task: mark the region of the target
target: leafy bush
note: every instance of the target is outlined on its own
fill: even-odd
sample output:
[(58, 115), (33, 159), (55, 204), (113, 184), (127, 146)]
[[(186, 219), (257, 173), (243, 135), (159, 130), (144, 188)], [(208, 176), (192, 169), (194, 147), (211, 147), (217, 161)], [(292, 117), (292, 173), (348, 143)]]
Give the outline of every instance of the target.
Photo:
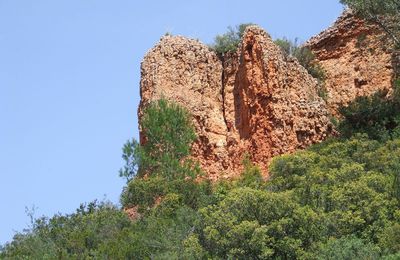
[(97, 203), (96, 201), (85, 205), (81, 205), (74, 214), (66, 215), (62, 215), (58, 214), (49, 219), (45, 217), (38, 218), (32, 223), (32, 227), (24, 232), (16, 234), (13, 241), (5, 246), (0, 258), (11, 259), (68, 259), (72, 258), (77, 259), (94, 259), (99, 255), (107, 256), (107, 244), (112, 241), (122, 232), (127, 228), (131, 227), (132, 223), (125, 214), (112, 204), (105, 202)]
[(136, 140), (128, 141), (124, 144), (122, 157), (125, 161), (125, 165), (119, 172), (121, 177), (125, 177), (128, 182), (136, 176), (143, 177), (149, 174), (153, 176), (158, 175), (170, 179), (176, 179), (178, 174), (185, 174), (192, 165), (188, 160), (182, 160), (190, 154), (191, 144), (196, 138), (194, 128), (188, 111), (175, 103), (171, 103), (164, 99), (160, 99), (149, 104), (145, 110), (142, 118), (141, 125), (144, 137), (144, 144), (140, 145)]
[(221, 35), (217, 35), (214, 40), (214, 43), (210, 45), (210, 48), (214, 50), (217, 54), (223, 56), (225, 53), (232, 52), (236, 51), (240, 43), (242, 37), (245, 30), (247, 26), (254, 25), (251, 23), (244, 23), (246, 24), (241, 24), (235, 27), (236, 28), (229, 27), (227, 32)]
[[(197, 165), (193, 161), (186, 159), (190, 152), (191, 145), (195, 138), (195, 134), (191, 119), (187, 110), (176, 104), (161, 99), (152, 103), (145, 109), (141, 124), (145, 138), (144, 144), (139, 145), (136, 141), (128, 142), (124, 145), (123, 152), (123, 157), (126, 162), (125, 167), (120, 171), (120, 175), (131, 177), (121, 196), (121, 201), (124, 207), (139, 206), (141, 210), (148, 209), (159, 199), (170, 193), (174, 193), (183, 195), (183, 203), (196, 209), (203, 192), (207, 192), (207, 184), (204, 185), (195, 183), (195, 177), (200, 175), (200, 170)], [(131, 178), (137, 174), (137, 178)]]

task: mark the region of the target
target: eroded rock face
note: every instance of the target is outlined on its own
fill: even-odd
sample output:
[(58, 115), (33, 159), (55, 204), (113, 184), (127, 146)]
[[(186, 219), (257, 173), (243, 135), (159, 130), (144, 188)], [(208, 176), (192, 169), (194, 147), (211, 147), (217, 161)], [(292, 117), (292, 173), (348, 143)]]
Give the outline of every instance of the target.
[[(386, 90), (390, 89), (394, 74), (393, 70), (391, 48), (389, 39), (384, 39), (384, 34), (380, 28), (356, 17), (349, 9), (343, 13), (331, 27), (312, 38), (306, 44), (314, 53), (318, 61), (326, 72), (326, 86), (328, 93), (328, 105), (332, 114), (336, 114), (339, 107), (347, 104), (358, 96), (367, 96), (372, 94), (379, 90)], [(386, 44), (382, 44), (382, 40), (386, 40)]]
[[(332, 127), (328, 118), (328, 111), (325, 103), (317, 94), (317, 83), (296, 60), (285, 57), (266, 32), (259, 27), (253, 26), (247, 28), (238, 52), (224, 57), (222, 61), (206, 46), (197, 41), (178, 36), (173, 37), (169, 36), (163, 37), (157, 45), (147, 53), (142, 63), (141, 96), (142, 100), (139, 109), (139, 120), (146, 105), (151, 101), (162, 97), (180, 104), (187, 108), (192, 115), (198, 138), (193, 147), (192, 156), (199, 161), (203, 169), (211, 179), (215, 179), (239, 174), (242, 169), (243, 154), (248, 153), (251, 159), (260, 166), (266, 176), (267, 166), (273, 156), (303, 148), (313, 143), (321, 141), (331, 133)], [(143, 134), (140, 139), (143, 143)]]

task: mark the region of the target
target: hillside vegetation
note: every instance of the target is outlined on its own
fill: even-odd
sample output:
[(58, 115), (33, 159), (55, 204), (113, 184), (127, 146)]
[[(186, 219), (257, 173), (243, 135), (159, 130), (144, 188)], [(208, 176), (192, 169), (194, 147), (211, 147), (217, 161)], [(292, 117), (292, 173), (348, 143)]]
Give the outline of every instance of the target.
[[(5, 245), (0, 256), (4, 259), (169, 259), (223, 259), (227, 258), (244, 259), (374, 259), (382, 257), (386, 259), (397, 259), (400, 255), (400, 150), (399, 125), (385, 122), (398, 122), (390, 116), (399, 114), (396, 98), (379, 104), (375, 96), (361, 100), (357, 100), (347, 108), (344, 121), (348, 136), (329, 140), (293, 154), (276, 157), (271, 164), (269, 182), (262, 179), (259, 169), (247, 157), (243, 159), (244, 173), (236, 180), (224, 180), (214, 183), (195, 177), (202, 173), (195, 163), (187, 158), (194, 133), (187, 111), (177, 105), (161, 100), (149, 106), (143, 122), (146, 126), (146, 142), (142, 147), (136, 142), (128, 142), (123, 149), (127, 164), (121, 171), (121, 175), (127, 177), (127, 184), (120, 199), (124, 208), (134, 207), (138, 211), (135, 220), (131, 221), (121, 209), (106, 202), (83, 204), (74, 214), (37, 218), (27, 230), (16, 235), (13, 241)], [(367, 111), (372, 103), (380, 114), (373, 117)], [(353, 129), (349, 128), (355, 118), (361, 122)]]

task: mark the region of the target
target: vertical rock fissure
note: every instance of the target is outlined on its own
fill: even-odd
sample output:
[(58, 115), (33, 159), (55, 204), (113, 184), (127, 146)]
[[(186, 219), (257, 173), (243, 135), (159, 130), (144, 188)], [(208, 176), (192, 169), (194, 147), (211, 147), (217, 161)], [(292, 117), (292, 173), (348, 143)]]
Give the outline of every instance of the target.
[(229, 133), (230, 130), (230, 126), (229, 128), (228, 123), (226, 118), (226, 114), (225, 99), (226, 98), (225, 93), (225, 71), (226, 67), (225, 62), (225, 58), (222, 56), (220, 59), (222, 63), (221, 83), (221, 87), (222, 103), (222, 108), (223, 118), (226, 128)]

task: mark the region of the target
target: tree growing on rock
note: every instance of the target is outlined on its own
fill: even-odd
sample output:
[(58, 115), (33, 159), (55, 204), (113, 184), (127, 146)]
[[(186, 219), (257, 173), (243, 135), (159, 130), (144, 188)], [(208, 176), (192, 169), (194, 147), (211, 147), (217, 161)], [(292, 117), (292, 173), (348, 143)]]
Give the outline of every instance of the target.
[(141, 121), (145, 142), (139, 145), (136, 140), (128, 141), (123, 148), (123, 158), (127, 164), (120, 171), (120, 175), (129, 179), (135, 176), (142, 177), (146, 175), (160, 175), (172, 179), (177, 178), (176, 174), (182, 170), (182, 160), (189, 155), (192, 142), (195, 140), (196, 136), (188, 111), (182, 107), (174, 103), (169, 102), (164, 99), (160, 99), (149, 104), (145, 111)]
[(394, 42), (397, 47), (400, 47), (400, 0), (341, 0), (340, 2), (346, 5), (356, 12), (359, 15), (368, 21), (372, 22), (376, 24), (384, 30), (387, 34)]

